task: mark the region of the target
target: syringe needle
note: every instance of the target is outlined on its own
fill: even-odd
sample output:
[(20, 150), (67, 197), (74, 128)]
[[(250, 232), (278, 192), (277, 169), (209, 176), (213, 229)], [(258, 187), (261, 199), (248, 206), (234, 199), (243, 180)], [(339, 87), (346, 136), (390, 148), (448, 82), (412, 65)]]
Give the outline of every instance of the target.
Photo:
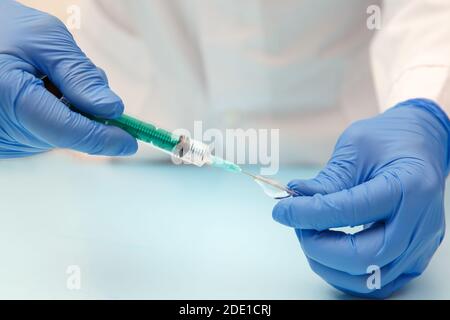
[[(240, 171), (244, 174), (250, 177), (256, 181), (263, 188), (267, 195), (268, 193), (268, 188), (264, 188), (264, 185), (269, 185), (274, 188), (287, 193), (289, 195), (287, 196), (292, 196), (297, 195), (294, 191), (290, 189), (286, 186), (272, 179), (258, 175), (255, 175), (246, 171)], [(284, 198), (282, 197), (274, 196), (274, 198)]]

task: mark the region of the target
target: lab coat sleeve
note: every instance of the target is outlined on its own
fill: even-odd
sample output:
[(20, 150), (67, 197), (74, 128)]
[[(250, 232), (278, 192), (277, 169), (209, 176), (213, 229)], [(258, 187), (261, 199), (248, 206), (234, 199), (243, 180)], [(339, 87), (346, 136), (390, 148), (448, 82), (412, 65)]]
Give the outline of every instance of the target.
[(426, 98), (436, 101), (450, 116), (450, 1), (446, 0), (384, 0), (381, 14), (382, 18), (381, 28), (374, 37), (371, 47), (371, 61), (375, 85), (381, 111), (384, 111), (399, 102), (413, 98)]

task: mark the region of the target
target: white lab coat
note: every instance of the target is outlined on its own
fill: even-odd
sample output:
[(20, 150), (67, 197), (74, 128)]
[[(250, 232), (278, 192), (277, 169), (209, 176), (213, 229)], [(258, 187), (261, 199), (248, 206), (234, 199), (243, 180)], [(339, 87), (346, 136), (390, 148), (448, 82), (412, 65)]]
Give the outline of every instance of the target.
[[(418, 97), (426, 97), (439, 101), (445, 108), (449, 105), (446, 97), (450, 56), (450, 0), (393, 0), (382, 3), (372, 0), (135, 0), (85, 0), (82, 4), (82, 28), (73, 32), (80, 46), (94, 62), (106, 70), (112, 87), (124, 98), (127, 113), (136, 115), (170, 129), (181, 128), (192, 130), (195, 120), (203, 120), (203, 128), (279, 128), (281, 162), (322, 163), (326, 161), (338, 136), (352, 121), (373, 115), (402, 100)], [(367, 8), (373, 4), (383, 6), (381, 31), (369, 30)]]

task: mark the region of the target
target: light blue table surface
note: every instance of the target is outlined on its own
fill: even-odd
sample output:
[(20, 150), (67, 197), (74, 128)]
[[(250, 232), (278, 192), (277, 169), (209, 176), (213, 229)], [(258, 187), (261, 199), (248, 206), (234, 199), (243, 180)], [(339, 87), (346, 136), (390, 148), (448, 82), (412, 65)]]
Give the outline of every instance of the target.
[[(81, 160), (63, 153), (52, 153), (31, 158), (0, 161), (0, 298), (117, 299), (340, 299), (349, 297), (330, 287), (310, 270), (293, 231), (274, 222), (270, 216), (274, 201), (266, 197), (255, 183), (245, 177), (213, 169), (202, 169), (186, 166), (176, 166), (139, 161), (101, 162)], [(424, 275), (394, 296), (398, 299), (417, 298), (435, 299), (450, 298), (450, 245), (447, 237)], [(287, 167), (282, 169), (277, 177), (286, 182), (292, 177), (312, 177), (316, 169)], [(81, 268), (81, 290), (69, 290), (66, 285), (67, 267), (75, 264)]]

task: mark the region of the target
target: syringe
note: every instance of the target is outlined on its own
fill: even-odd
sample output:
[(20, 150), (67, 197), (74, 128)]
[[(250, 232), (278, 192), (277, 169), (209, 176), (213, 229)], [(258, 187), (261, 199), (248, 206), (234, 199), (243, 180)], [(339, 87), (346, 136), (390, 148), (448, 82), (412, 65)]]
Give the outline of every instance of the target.
[(201, 167), (207, 165), (233, 172), (245, 174), (255, 180), (263, 189), (266, 194), (273, 198), (279, 199), (296, 195), (296, 192), (276, 181), (262, 176), (252, 174), (241, 169), (241, 167), (234, 163), (213, 155), (208, 145), (200, 141), (194, 140), (182, 135), (177, 135), (146, 122), (137, 119), (127, 115), (123, 115), (116, 119), (105, 119), (92, 116), (81, 111), (71, 104), (51, 82), (47, 77), (43, 77), (42, 79), (47, 90), (53, 94), (72, 110), (81, 114), (90, 119), (103, 124), (119, 127), (137, 139), (141, 141), (145, 142), (162, 151), (169, 154), (176, 159)]
[(50, 81), (47, 76), (42, 79), (47, 90), (53, 94), (74, 111), (79, 113), (88, 118), (97, 122), (118, 127), (127, 132), (138, 140), (148, 143), (154, 147), (163, 151), (180, 160), (200, 167), (206, 165), (208, 165), (234, 172), (242, 172), (241, 168), (237, 165), (231, 162), (215, 156), (211, 152), (210, 147), (206, 144), (200, 141), (194, 140), (182, 135), (176, 135), (166, 130), (160, 128), (154, 125), (137, 119), (127, 115), (123, 115), (116, 119), (106, 119), (95, 117), (80, 111), (67, 100), (58, 89)]

